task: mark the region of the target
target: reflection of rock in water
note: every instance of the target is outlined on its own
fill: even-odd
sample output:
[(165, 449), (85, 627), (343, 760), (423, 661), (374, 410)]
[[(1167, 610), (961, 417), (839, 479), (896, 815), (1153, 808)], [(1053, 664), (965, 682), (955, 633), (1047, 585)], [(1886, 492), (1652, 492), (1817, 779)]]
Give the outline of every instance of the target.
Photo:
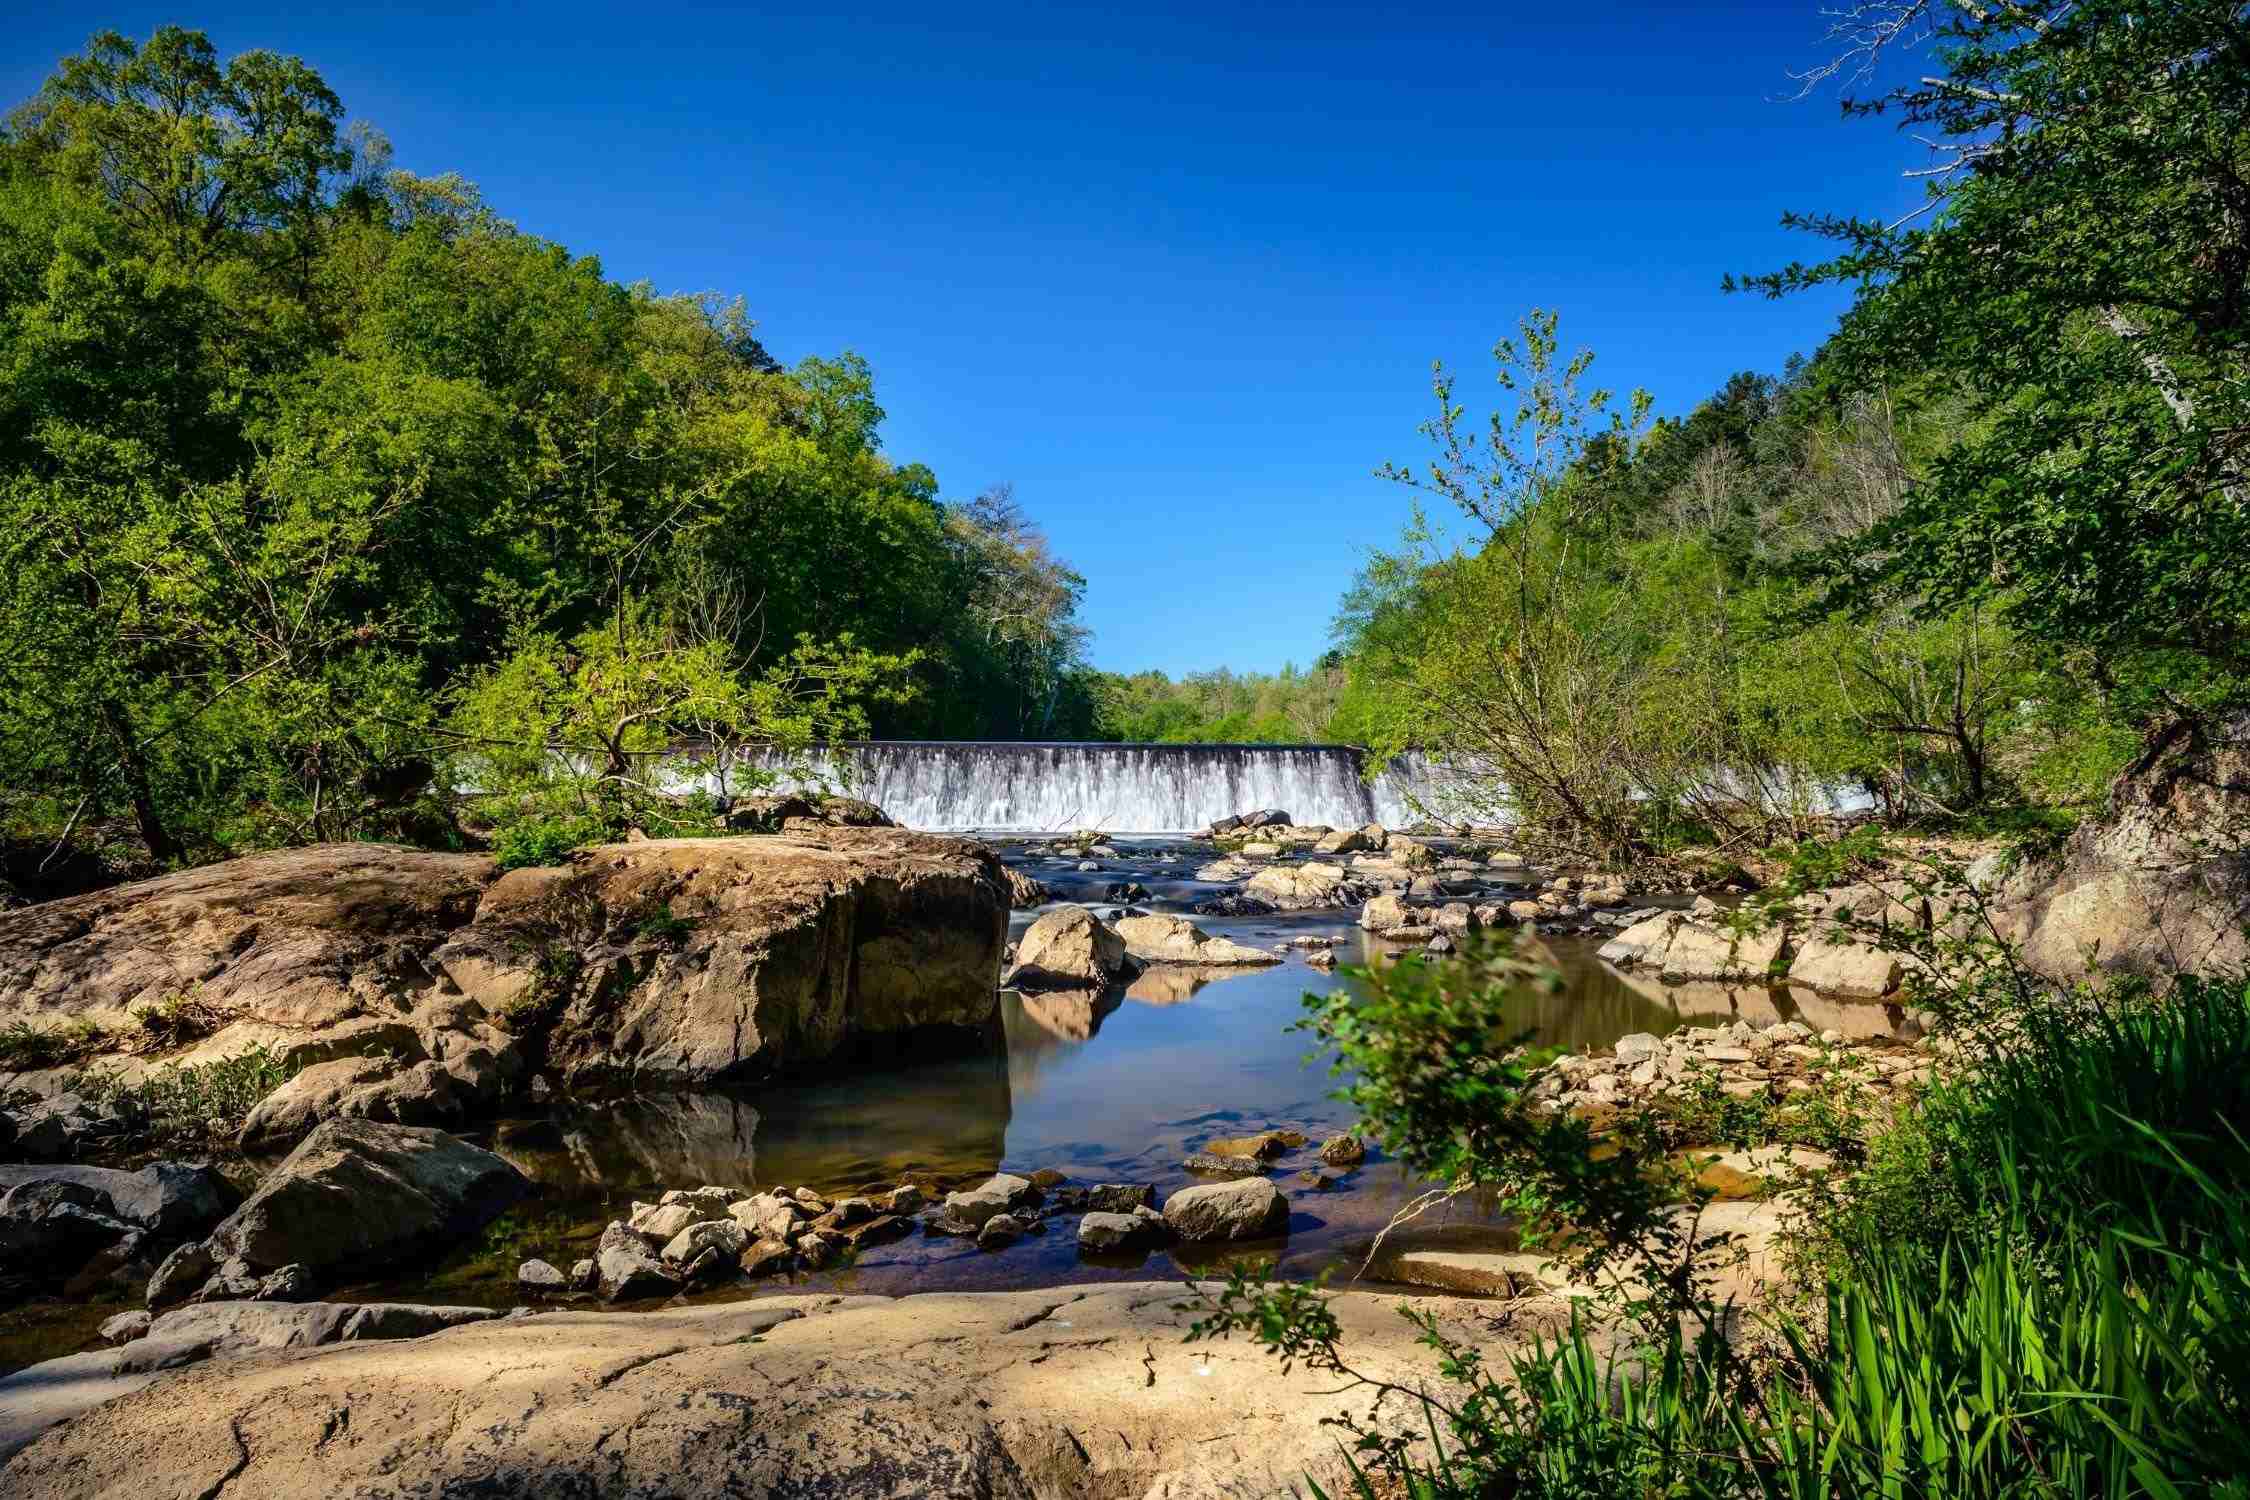
[(1098, 1030), (1103, 1019), (1122, 1002), (1122, 993), (1114, 988), (1021, 993), (1002, 991), (1003, 1026), (1012, 1052), (1020, 1045), (1034, 1049), (1058, 1041), (1077, 1043), (1088, 1041)]
[(1152, 1005), (1172, 1005), (1188, 1000), (1207, 984), (1262, 971), (1244, 966), (1203, 966), (1166, 964), (1151, 966), (1132, 981), (1125, 991), (1126, 998)]
[(699, 1093), (613, 1101), (565, 1123), (564, 1140), (572, 1175), (583, 1183), (621, 1190), (652, 1184), (672, 1186), (748, 1185), (756, 1180), (756, 1142), (761, 1120), (759, 1111), (745, 1100), (728, 1094)]
[(563, 1116), (559, 1148), (546, 1147), (540, 1131), (502, 1131), (495, 1145), (500, 1152), (545, 1186), (620, 1194), (711, 1184), (731, 1186), (813, 1185), (824, 1189), (896, 1180), (906, 1171), (933, 1171), (952, 1177), (994, 1171), (1002, 1158), (1012, 1105), (1005, 1058), (983, 1057), (937, 1061), (919, 1067), (855, 1074), (845, 1081), (774, 1086), (759, 1091), (755, 1102), (726, 1093), (698, 1093), (618, 1099)]
[(1852, 1039), (1895, 1035), (1906, 1013), (1895, 1004), (1837, 999), (1798, 986), (1733, 985), (1715, 982), (1666, 983), (1651, 975), (1611, 970), (1619, 983), (1686, 1018), (1740, 1020), (1759, 1027), (1785, 1020), (1796, 1020), (1818, 1032), (1835, 1030)]

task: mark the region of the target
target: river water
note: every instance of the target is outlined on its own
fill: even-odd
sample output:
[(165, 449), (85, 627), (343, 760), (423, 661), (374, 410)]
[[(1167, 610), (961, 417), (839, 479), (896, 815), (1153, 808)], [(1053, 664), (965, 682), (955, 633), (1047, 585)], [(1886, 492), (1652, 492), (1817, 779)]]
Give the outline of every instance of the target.
[[(1293, 1208), (1287, 1240), (1241, 1252), (1299, 1276), (1358, 1258), (1378, 1228), (1421, 1187), (1378, 1155), (1331, 1190), (1301, 1180), (1319, 1141), (1354, 1124), (1326, 1064), (1297, 1023), (1306, 998), (1352, 982), (1291, 953), (1271, 968), (1200, 970), (1157, 966), (1103, 997), (1002, 995), (1006, 1056), (940, 1060), (831, 1082), (629, 1101), (505, 1121), (478, 1136), (541, 1184), (540, 1197), (429, 1272), (350, 1288), (340, 1295), (512, 1305), (514, 1267), (533, 1254), (563, 1267), (591, 1252), (604, 1224), (668, 1189), (711, 1183), (752, 1188), (804, 1185), (832, 1195), (926, 1174), (951, 1183), (1052, 1168), (1078, 1183), (1149, 1182), (1161, 1197), (1199, 1181), (1180, 1162), (1211, 1138), (1270, 1128), (1301, 1130), (1311, 1144), (1274, 1165)], [(1549, 939), (1567, 981), (1560, 993), (1524, 998), (1519, 1021), (1537, 1040), (1586, 1050), (1633, 1032), (1787, 1015), (1861, 1035), (1889, 1031), (1900, 1017), (1878, 1005), (1851, 1006), (1757, 988), (1667, 987), (1627, 979), (1593, 959), (1597, 938)], [(1210, 1268), (1226, 1255), (1165, 1249), (1091, 1261), (1080, 1258), (1067, 1215), (1037, 1236), (995, 1253), (923, 1234), (865, 1251), (850, 1267), (714, 1294), (708, 1300), (816, 1288), (888, 1293), (1144, 1278)], [(1090, 873), (1038, 842), (1006, 841), (1002, 856), (1068, 898), (1109, 909), (1098, 896), (1113, 881), (1134, 880), (1152, 892), (1139, 908), (1178, 911), (1223, 889), (1192, 878), (1211, 845), (1122, 837)], [(1342, 964), (1378, 957), (1347, 911), (1196, 919), (1206, 932), (1267, 948), (1310, 933), (1342, 937)], [(1489, 1232), (1483, 1208), (1465, 1199), (1423, 1229)], [(1036, 913), (1015, 914), (1018, 933)]]

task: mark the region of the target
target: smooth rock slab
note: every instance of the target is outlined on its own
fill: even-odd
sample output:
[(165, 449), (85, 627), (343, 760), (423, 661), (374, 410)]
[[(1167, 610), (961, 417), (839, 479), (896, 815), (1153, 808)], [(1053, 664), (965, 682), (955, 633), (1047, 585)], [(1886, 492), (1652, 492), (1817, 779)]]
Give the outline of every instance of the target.
[(1186, 964), (1220, 967), (1271, 965), (1282, 961), (1277, 955), (1226, 939), (1209, 936), (1184, 917), (1166, 914), (1149, 914), (1122, 918), (1114, 925), (1130, 956), (1147, 963)]
[[(333, 1343), (418, 1338), (445, 1328), (500, 1318), (492, 1309), (411, 1304), (272, 1303), (218, 1303), (164, 1312), (118, 1348), (94, 1351), (37, 1364), (0, 1379), (0, 1465), (50, 1427), (78, 1417), (105, 1402), (140, 1390), (165, 1372), (205, 1361), (266, 1351), (301, 1350)], [(112, 1491), (98, 1487), (86, 1493), (149, 1493), (148, 1482), (171, 1471), (160, 1456), (130, 1483)], [(0, 1473), (0, 1493), (17, 1495), (12, 1477)]]
[[(1370, 1413), (1369, 1395), (1334, 1393), (1334, 1376), (1300, 1367), (1290, 1373), (1248, 1340), (1182, 1344), (1197, 1311), (1177, 1280), (1100, 1287), (883, 1299), (801, 1296), (629, 1315), (566, 1311), (463, 1327), (411, 1342), (354, 1345), (191, 1369), (85, 1415), (22, 1452), (0, 1475), (8, 1500), (208, 1494), (236, 1497), (475, 1495), (488, 1500), (554, 1500), (555, 1496), (728, 1495), (879, 1500), (973, 1495), (998, 1500), (1282, 1495), (1312, 1479), (1334, 1494), (1350, 1493), (1330, 1418)], [(1414, 1386), (1435, 1377), (1418, 1329), (1398, 1315), (1402, 1301), (1437, 1314), (1447, 1335), (1501, 1353), (1472, 1304), (1345, 1291), (1332, 1300), (1347, 1358), (1371, 1376)], [(1565, 1314), (1525, 1305), (1515, 1318), (1519, 1337), (1554, 1330)], [(1403, 1427), (1410, 1417), (1394, 1399), (1374, 1415)], [(349, 1410), (349, 1438), (337, 1438), (337, 1413)]]

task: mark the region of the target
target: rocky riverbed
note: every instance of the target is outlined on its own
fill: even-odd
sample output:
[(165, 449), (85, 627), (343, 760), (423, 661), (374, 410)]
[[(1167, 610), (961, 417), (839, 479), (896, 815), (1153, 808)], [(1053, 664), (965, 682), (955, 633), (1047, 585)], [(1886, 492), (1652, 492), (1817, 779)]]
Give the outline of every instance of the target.
[[(1099, 1285), (1208, 1273), (1247, 1257), (1298, 1275), (1356, 1262), (1415, 1186), (1360, 1142), (1289, 1022), (1347, 966), (1465, 942), (1483, 927), (1532, 925), (1569, 980), (1561, 995), (1525, 997), (1523, 1022), (1541, 1038), (1591, 1052), (1618, 1041), (1790, 1024), (1844, 1044), (1912, 1029), (1896, 1007), (1843, 1001), (1734, 970), (1680, 984), (1613, 946), (1656, 922), (1671, 953), (1712, 922), (1691, 895), (1534, 869), (1489, 843), (1306, 828), (1269, 815), (1200, 839), (1079, 835), (965, 842), (871, 829), (794, 828), (784, 837), (616, 846), (558, 870), (497, 876), (473, 858), (310, 851), (226, 881), (208, 871), (10, 917), (0, 968), (15, 1015), (52, 1016), (77, 988), (127, 1048), (6, 1078), (16, 1177), (0, 1177), (0, 1234), (44, 1247), (36, 1275), (15, 1274), (0, 1369), (53, 1355), (140, 1368), (173, 1356), (94, 1353), (110, 1338), (158, 1350), (175, 1309), (344, 1305), (642, 1316), (807, 1298)], [(165, 1144), (146, 1084), (207, 1067), (230, 1046), (254, 1046), (292, 1078), (230, 1135), (203, 1135), (217, 1170), (164, 1166), (150, 1180), (202, 1187), (194, 1214), (167, 1218), (123, 1172), (68, 1184), (37, 1162), (141, 1164)], [(1395, 1244), (1380, 1277), (1490, 1295), (1545, 1288), (1444, 1258), (1513, 1254), (1508, 1228), (1462, 1199)], [(206, 1031), (168, 1048), (147, 1045), (149, 995), (184, 973)], [(1605, 1104), (1609, 1069), (1556, 1092), (1558, 1108)], [(727, 1013), (756, 1023), (719, 1041), (725, 985), (760, 997)], [(404, 1228), (378, 1242), (361, 1233), (368, 1217)]]

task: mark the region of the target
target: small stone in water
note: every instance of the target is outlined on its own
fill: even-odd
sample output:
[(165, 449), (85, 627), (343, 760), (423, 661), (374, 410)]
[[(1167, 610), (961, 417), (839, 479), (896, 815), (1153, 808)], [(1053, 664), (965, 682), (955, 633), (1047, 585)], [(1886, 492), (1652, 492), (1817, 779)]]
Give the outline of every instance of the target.
[(1086, 1205), (1089, 1210), (1117, 1214), (1129, 1214), (1141, 1207), (1153, 1208), (1155, 1200), (1154, 1188), (1146, 1184), (1101, 1184), (1088, 1191)]
[(1022, 1236), (1027, 1228), (1025, 1221), (1012, 1214), (1002, 1213), (989, 1218), (977, 1232), (976, 1238), (979, 1249), (992, 1250), (1004, 1247)]
[(533, 1258), (521, 1263), (517, 1275), (517, 1283), (520, 1290), (535, 1295), (557, 1295), (567, 1289), (569, 1283), (561, 1270), (542, 1259)]

